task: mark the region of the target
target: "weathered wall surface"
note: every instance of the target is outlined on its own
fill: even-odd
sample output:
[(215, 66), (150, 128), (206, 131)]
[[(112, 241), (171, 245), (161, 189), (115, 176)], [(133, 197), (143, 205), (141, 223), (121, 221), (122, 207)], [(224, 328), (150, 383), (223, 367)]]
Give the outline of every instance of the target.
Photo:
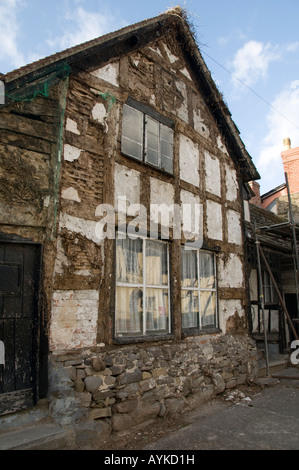
[(154, 345), (130, 345), (101, 352), (104, 348), (74, 351), (67, 353), (56, 353), (51, 357), (50, 378), (50, 387), (52, 391), (51, 412), (55, 419), (63, 425), (72, 425), (75, 429), (79, 422), (97, 423), (97, 429), (93, 436), (99, 443), (101, 438), (112, 432), (121, 432), (152, 419), (189, 410), (227, 389), (252, 381), (256, 375), (256, 352), (255, 343), (247, 337), (235, 335), (217, 335), (191, 338), (179, 343), (161, 342)]
[[(125, 56), (91, 72), (78, 72), (70, 76), (65, 111), (61, 166), (57, 158), (63, 86), (44, 116), (34, 120), (22, 114), (27, 126), (20, 128), (20, 117), (12, 118), (8, 107), (4, 111), (2, 146), (2, 168), (11, 168), (3, 145), (21, 148), (22, 154), (9, 182), (1, 192), (5, 217), (1, 230), (26, 236), (45, 243), (45, 281), (49, 334), (50, 384), (49, 395), (51, 415), (62, 424), (75, 424), (82, 418), (105, 421), (105, 432), (119, 431), (158, 415), (187, 408), (219, 392), (251, 379), (255, 373), (255, 346), (247, 335), (245, 311), (246, 301), (243, 260), (242, 205), (239, 176), (217, 125), (174, 40), (170, 45), (162, 39), (143, 50)], [(130, 204), (139, 203), (149, 209), (151, 203), (201, 203), (203, 208), (203, 235), (207, 247), (215, 252), (217, 265), (219, 330), (212, 335), (186, 338), (181, 329), (180, 290), (180, 240), (173, 241), (171, 257), (172, 315), (173, 339), (166, 342), (149, 342), (133, 345), (115, 345), (113, 334), (115, 280), (114, 267), (114, 240), (103, 239), (97, 229), (102, 204), (115, 205), (118, 198), (125, 196)], [(152, 107), (175, 121), (174, 150), (174, 172), (172, 176), (123, 156), (120, 151), (122, 110), (128, 96)], [(13, 207), (8, 201), (5, 191), (19, 180), (17, 170), (27, 168), (30, 197), (20, 204), (16, 188)], [(59, 205), (55, 205), (55, 190), (59, 193)], [(26, 105), (34, 114), (35, 103)], [(41, 99), (42, 108), (50, 101)]]
[(42, 97), (38, 94), (34, 99), (24, 91), (24, 95), (21, 99), (10, 100), (0, 111), (0, 231), (3, 237), (34, 242), (42, 245), (43, 255), (42, 263), (43, 267), (40, 283), (40, 325), (46, 335), (49, 322), (52, 293), (52, 285), (54, 262), (56, 250), (56, 225), (58, 209), (58, 185), (60, 165), (60, 159), (59, 155), (61, 143), (60, 130), (63, 123), (63, 98), (65, 94), (65, 81), (51, 85), (47, 98)]
[[(242, 248), (243, 241), (241, 224), (242, 210), (237, 172), (223, 142), (223, 138), (206, 104), (200, 95), (179, 50), (163, 41), (161, 41), (90, 73), (81, 73), (70, 81), (69, 94), (66, 110), (66, 125), (61, 183), (61, 201), (54, 285), (57, 290), (73, 290), (100, 289), (100, 309), (98, 327), (91, 335), (94, 347), (100, 341), (111, 343), (113, 339), (111, 328), (113, 320), (109, 299), (113, 294), (112, 242), (101, 239), (96, 232), (96, 224), (100, 217), (97, 208), (102, 204), (110, 204), (117, 209), (118, 199), (126, 197), (129, 204), (143, 204), (149, 213), (150, 204), (194, 202), (203, 204), (203, 235), (210, 247), (218, 249), (220, 318), (225, 318), (226, 304), (227, 299), (235, 299), (233, 315), (241, 316), (245, 324), (244, 312), (245, 294), (243, 279)], [(170, 176), (121, 155), (120, 150), (122, 107), (128, 95), (157, 109), (175, 121), (174, 164), (174, 175)], [(52, 333), (52, 350), (64, 349), (64, 344)], [(60, 320), (59, 307), (55, 306), (55, 314), (52, 325), (55, 331)], [(179, 271), (179, 259), (176, 259), (174, 270)], [(226, 321), (221, 321), (221, 327), (226, 331)]]
[(26, 237), (38, 242), (53, 238), (55, 231), (55, 193), (58, 174), (59, 132), (61, 121), (62, 108), (60, 98), (63, 85), (51, 87), (51, 92), (47, 99), (37, 97), (32, 101), (13, 101), (1, 109), (0, 130), (0, 192), (1, 230), (4, 232)]
[[(54, 417), (65, 424), (75, 423), (81, 417), (102, 424), (103, 432), (120, 431), (155, 417), (189, 408), (217, 393), (252, 379), (256, 373), (256, 357), (255, 344), (248, 338), (245, 312), (246, 300), (243, 262), (242, 203), (237, 172), (207, 105), (199, 94), (180, 52), (162, 40), (143, 50), (125, 57), (91, 73), (82, 73), (71, 79), (66, 112), (66, 125), (61, 183), (61, 200), (50, 335), (51, 365), (51, 411)], [(96, 230), (100, 204), (110, 204), (116, 208), (118, 200), (125, 196), (129, 204), (142, 204), (149, 210), (150, 203), (180, 203), (200, 202), (203, 206), (203, 237), (209, 248), (217, 250), (219, 334), (182, 339), (180, 303), (180, 241), (174, 244), (172, 257), (173, 336), (176, 341), (117, 346), (113, 344), (113, 301), (114, 293), (113, 240), (102, 240)], [(174, 162), (174, 175), (170, 176), (121, 155), (120, 149), (122, 109), (128, 95), (157, 109), (175, 121)], [(63, 388), (57, 389), (57, 375), (63, 377)]]

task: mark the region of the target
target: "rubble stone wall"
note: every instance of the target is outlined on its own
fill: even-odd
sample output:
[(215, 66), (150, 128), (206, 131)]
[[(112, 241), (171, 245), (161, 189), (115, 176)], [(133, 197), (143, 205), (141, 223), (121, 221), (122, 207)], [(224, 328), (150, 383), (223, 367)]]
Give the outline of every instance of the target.
[(52, 417), (62, 425), (83, 428), (85, 423), (96, 424), (106, 435), (112, 432), (121, 432), (156, 418), (192, 409), (207, 400), (223, 391), (254, 380), (257, 372), (255, 342), (246, 335), (218, 335), (185, 338), (182, 342), (167, 342), (144, 345), (133, 345), (111, 348), (105, 351), (100, 348), (56, 353), (50, 357), (50, 412)]

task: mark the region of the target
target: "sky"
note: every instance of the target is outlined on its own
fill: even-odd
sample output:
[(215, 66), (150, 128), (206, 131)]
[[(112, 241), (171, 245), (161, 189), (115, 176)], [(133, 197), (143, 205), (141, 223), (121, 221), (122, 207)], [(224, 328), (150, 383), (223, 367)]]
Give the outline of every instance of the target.
[(247, 150), (261, 176), (259, 182), (262, 195), (286, 181), (281, 159), (284, 137), (290, 137), (292, 147), (299, 147), (299, 36), (298, 32), (299, 0), (165, 0), (151, 0), (146, 2), (137, 0), (0, 0), (0, 73), (6, 73), (21, 66), (128, 25), (156, 16), (170, 8), (179, 5), (186, 9), (195, 32), (198, 46), (217, 86), (222, 94)]

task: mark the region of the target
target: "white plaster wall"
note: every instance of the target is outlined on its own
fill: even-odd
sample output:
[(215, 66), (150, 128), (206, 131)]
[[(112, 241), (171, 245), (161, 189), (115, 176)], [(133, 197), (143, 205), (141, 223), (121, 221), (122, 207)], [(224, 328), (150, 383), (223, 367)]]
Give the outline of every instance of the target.
[(115, 189), (115, 209), (118, 210), (118, 203), (119, 199), (127, 199), (128, 204), (140, 204), (140, 173), (133, 169), (129, 169), (122, 165), (115, 163), (115, 173), (114, 177)]
[(202, 236), (203, 232), (203, 215), (202, 208), (203, 207), (199, 206), (199, 213), (195, 206), (200, 204), (200, 197), (186, 190), (181, 190), (181, 221), (183, 225), (183, 231), (186, 238), (196, 235)]
[(221, 188), (220, 167), (220, 163), (217, 157), (212, 156), (207, 150), (204, 154), (205, 160), (206, 185), (206, 190), (215, 195), (221, 197)]
[(52, 311), (50, 333), (50, 351), (65, 350), (76, 348), (91, 347), (96, 345), (96, 340), (99, 299), (99, 293), (94, 290), (65, 291), (60, 290), (53, 292), (52, 305)]
[(80, 133), (78, 129), (78, 125), (77, 122), (72, 119), (68, 118), (67, 117), (66, 126), (66, 130), (78, 135), (80, 135)]
[(193, 110), (193, 117), (194, 129), (201, 135), (206, 138), (209, 138), (210, 134), (210, 130), (209, 129), (205, 123), (204, 119), (202, 118), (200, 109), (195, 109), (197, 110)]
[(92, 115), (93, 119), (101, 124), (104, 128), (104, 132), (107, 133), (108, 131), (108, 125), (106, 120), (107, 120), (108, 115), (107, 111), (105, 107), (102, 103), (98, 103), (93, 107), (92, 111)]
[(217, 138), (217, 145), (220, 151), (221, 150), (224, 154), (225, 152), (228, 156), (228, 153), (226, 147), (223, 142), (221, 137), (220, 134)]
[(82, 150), (76, 147), (72, 146), (68, 144), (65, 144), (64, 147), (64, 160), (71, 162), (75, 161), (76, 160), (80, 157)]
[(174, 204), (174, 187), (172, 184), (161, 181), (155, 178), (150, 178), (150, 203), (153, 204), (166, 204), (169, 206), (173, 204)]
[(173, 54), (172, 53), (169, 49), (167, 45), (164, 42), (163, 44), (164, 48), (169, 60), (171, 64), (177, 61), (179, 58)]
[(236, 313), (237, 313), (240, 318), (242, 318), (246, 315), (242, 306), (241, 300), (237, 299), (220, 299), (219, 302), (219, 326), (225, 335), (226, 331), (226, 324), (228, 319)]
[(180, 135), (180, 178), (183, 180), (196, 186), (199, 186), (199, 149), (197, 144), (196, 144), (190, 139), (184, 135)]
[[(150, 215), (151, 223), (156, 224), (161, 224), (161, 228), (163, 227), (164, 232), (163, 236), (169, 236), (169, 229), (173, 226), (174, 222), (173, 214), (174, 194), (174, 189), (173, 185), (159, 180), (155, 178), (150, 178)], [(181, 227), (176, 227), (179, 229)]]
[(239, 288), (244, 286), (243, 272), (243, 268), (242, 261), (238, 255), (230, 253), (227, 259), (219, 258), (218, 281), (218, 286), (221, 287)]
[(207, 221), (207, 232), (208, 238), (219, 240), (223, 240), (222, 219), (222, 207), (220, 204), (210, 200), (207, 200), (206, 207), (207, 213), (206, 217)]
[(70, 188), (63, 189), (62, 192), (61, 197), (64, 199), (76, 202), (81, 202), (78, 192), (75, 188), (69, 187)]
[(177, 114), (180, 119), (187, 123), (189, 122), (188, 113), (188, 107), (187, 90), (185, 82), (177, 81), (176, 86), (178, 90), (181, 94), (183, 98), (183, 102), (181, 106), (182, 107), (177, 108)]
[(192, 80), (192, 78), (187, 68), (185, 67), (181, 69), (180, 68), (180, 72), (186, 76), (191, 82)]
[(57, 242), (57, 247), (54, 271), (55, 274), (63, 274), (66, 267), (70, 264), (66, 255), (64, 249), (61, 237), (58, 237)]
[(92, 72), (91, 73), (92, 75), (105, 81), (113, 85), (118, 87), (119, 85), (119, 63), (117, 62), (115, 63), (111, 63)]
[(236, 244), (237, 245), (241, 245), (242, 243), (242, 233), (240, 215), (237, 211), (231, 210), (227, 210), (226, 215), (227, 219), (228, 241), (230, 243)]
[(227, 200), (231, 201), (235, 201), (237, 199), (238, 193), (238, 188), (237, 175), (235, 170), (226, 165), (226, 180), (225, 178), (226, 184), (226, 196)]
[(184, 204), (189, 204), (193, 205), (196, 204), (200, 204), (200, 197), (191, 192), (186, 190), (181, 190), (181, 203)]
[(99, 236), (99, 232), (97, 229), (97, 222), (95, 221), (85, 219), (72, 216), (66, 213), (62, 213), (64, 214), (60, 214), (59, 227), (60, 229), (65, 228), (70, 231), (74, 233), (80, 233), (88, 239), (93, 241), (98, 244), (102, 242), (102, 240)]

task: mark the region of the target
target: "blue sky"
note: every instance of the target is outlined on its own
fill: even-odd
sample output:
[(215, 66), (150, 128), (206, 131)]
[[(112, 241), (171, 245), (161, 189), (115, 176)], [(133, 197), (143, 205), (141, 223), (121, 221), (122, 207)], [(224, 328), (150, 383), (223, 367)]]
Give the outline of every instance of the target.
[(0, 0), (0, 72), (5, 73), (20, 66), (130, 24), (155, 16), (171, 7), (179, 4), (187, 10), (196, 32), (198, 43), (203, 56), (240, 132), (241, 137), (261, 176), (260, 184), (262, 194), (284, 182), (284, 176), (280, 154), (283, 149), (282, 139), (290, 136), (293, 148), (299, 146), (299, 36), (298, 32), (299, 0), (293, 0), (187, 0), (151, 0), (147, 2), (130, 0)]

